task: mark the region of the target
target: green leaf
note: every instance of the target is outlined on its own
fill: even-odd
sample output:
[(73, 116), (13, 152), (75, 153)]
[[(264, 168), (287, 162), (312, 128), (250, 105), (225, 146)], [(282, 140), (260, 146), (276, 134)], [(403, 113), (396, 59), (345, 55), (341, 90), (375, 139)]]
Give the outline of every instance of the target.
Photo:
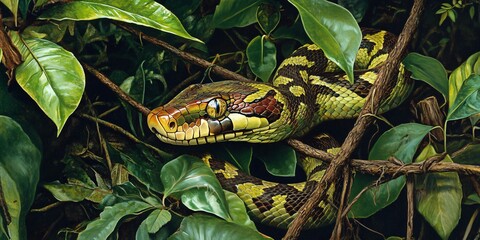
[(455, 163), (468, 164), (476, 165), (480, 165), (480, 144), (476, 143), (471, 143), (466, 145), (461, 149), (452, 154), (451, 158)]
[(276, 59), (276, 49), (275, 45), (271, 42), (265, 39), (265, 36), (257, 36), (249, 43), (246, 50), (246, 54), (248, 59), (248, 63), (253, 73), (260, 78), (264, 82), (268, 82), (270, 77), (275, 69), (277, 64)]
[(253, 149), (251, 144), (243, 143), (234, 143), (228, 142), (226, 143), (217, 144), (210, 149), (210, 151), (215, 158), (216, 159), (224, 161), (228, 161), (238, 167), (243, 172), (250, 174), (250, 164), (252, 159)]
[(79, 202), (84, 200), (88, 200), (92, 201), (96, 203), (100, 203), (105, 196), (111, 193), (111, 192), (105, 189), (102, 189), (98, 187), (90, 187), (80, 183), (76, 184), (71, 183), (69, 184), (62, 184), (58, 182), (53, 182), (51, 183), (47, 183), (43, 185), (47, 190), (51, 192), (56, 199), (60, 201), (66, 201)]
[(338, 4), (344, 7), (352, 13), (352, 14), (355, 18), (357, 22), (361, 22), (369, 6), (369, 4), (370, 0), (338, 0)]
[(473, 74), (480, 75), (480, 52), (477, 52), (469, 57), (469, 58), (452, 72), (449, 77), (449, 107), (451, 107), (455, 101), (457, 95), (463, 84), (466, 80), (468, 78)]
[(251, 24), (256, 22), (256, 16), (257, 8), (263, 0), (245, 0), (239, 1), (225, 0), (221, 0), (219, 4), (216, 8), (214, 13), (212, 22), (215, 27), (218, 28), (224, 29), (236, 27), (243, 27)]
[(149, 215), (144, 221), (147, 227), (148, 233), (153, 234), (159, 231), (161, 227), (168, 223), (171, 219), (171, 215), (169, 211), (161, 209), (157, 209), (153, 211), (149, 214)]
[[(458, 174), (454, 172), (448, 172), (444, 173), (429, 173), (422, 175), (415, 175), (415, 181), (416, 201), (415, 206), (420, 213), (436, 231), (442, 239), (448, 239), (451, 233), (458, 223), (461, 215), (462, 194), (462, 186)], [(416, 160), (416, 162), (422, 162), (431, 156), (436, 155), (436, 153), (432, 145), (427, 145)], [(442, 162), (453, 162), (448, 154)]]
[(138, 201), (128, 201), (124, 202), (118, 203), (112, 206), (105, 207), (105, 209), (101, 212), (100, 217), (91, 222), (87, 225), (86, 229), (81, 232), (78, 236), (78, 240), (101, 240), (106, 239), (112, 234), (116, 227), (119, 221), (123, 218), (127, 216), (135, 214), (139, 214), (152, 206), (147, 203)]
[(120, 1), (114, 0), (76, 0), (54, 5), (41, 14), (39, 18), (47, 20), (73, 20), (77, 21), (82, 20), (109, 19), (138, 25), (152, 28), (190, 40), (201, 42), (200, 40), (190, 35), (186, 31), (177, 17), (162, 5), (152, 0), (124, 0)]
[(456, 120), (465, 118), (480, 112), (480, 75), (471, 75), (463, 84), (460, 89), (452, 105), (449, 107), (447, 116), (446, 121)]
[(299, 11), (304, 27), (307, 34), (313, 42), (323, 50), (326, 57), (336, 64), (347, 73), (349, 81), (353, 84), (353, 69), (355, 60), (362, 38), (362, 33), (356, 21), (350, 12), (344, 8), (334, 3), (323, 0), (289, 0)]
[(255, 146), (255, 157), (259, 158), (264, 163), (267, 170), (270, 174), (277, 176), (282, 176), (286, 177), (291, 176), (295, 176), (296, 167), (297, 159), (296, 154), (294, 149), (284, 143), (274, 143), (270, 144), (263, 144)]
[(439, 92), (446, 98), (448, 95), (448, 80), (446, 71), (442, 64), (437, 60), (433, 58), (416, 53), (410, 53), (404, 58), (403, 63), (406, 69), (413, 73), (411, 76), (413, 79), (420, 80), (425, 82), (431, 86)]
[[(369, 154), (369, 159), (374, 160), (387, 160), (391, 155), (395, 157), (406, 164), (411, 163), (420, 142), (434, 127), (414, 123), (407, 123), (395, 127), (383, 133), (374, 145)], [(402, 176), (395, 179), (379, 185), (366, 191), (353, 206), (349, 215), (356, 218), (367, 218), (395, 201), (403, 188), (405, 184), (405, 177)], [(368, 175), (356, 173), (350, 196), (350, 202), (362, 189), (378, 180), (377, 176)]]
[[(5, 204), (6, 209), (0, 209), (0, 218), (8, 214), (10, 221), (3, 221), (2, 226), (6, 225), (6, 230), (11, 239), (26, 239), (26, 235), (25, 218), (33, 202), (39, 177), (41, 157), (41, 153), (23, 130), (21, 126), (9, 117), (4, 116), (0, 116), (0, 189), (3, 198), (1, 201)], [(7, 211), (5, 214), (3, 210)]]
[(274, 38), (277, 39), (292, 39), (297, 41), (303, 44), (310, 42), (309, 38), (305, 32), (301, 21), (300, 18), (297, 18), (294, 23), (290, 26), (286, 26), (282, 25), (277, 28), (273, 33)]
[(194, 215), (184, 218), (178, 231), (168, 238), (170, 240), (183, 240), (206, 239), (216, 239), (243, 240), (247, 239), (251, 240), (258, 239), (271, 239), (250, 228), (227, 222), (215, 217), (201, 214), (194, 214)]
[(256, 228), (254, 222), (250, 219), (248, 215), (245, 207), (245, 203), (234, 193), (228, 191), (224, 191), (229, 208), (229, 211), (232, 218), (232, 222), (242, 226), (245, 226), (250, 228), (256, 230)]
[(18, 48), (24, 61), (15, 69), (15, 76), (18, 83), (38, 105), (50, 119), (54, 122), (57, 127), (57, 135), (59, 135), (67, 120), (80, 103), (85, 87), (85, 77), (84, 72), (80, 64), (73, 54), (54, 43), (47, 40), (39, 39), (28, 39), (22, 40), (18, 33), (14, 32), (10, 32), (14, 45)]
[(266, 3), (262, 3), (257, 9), (256, 15), (257, 21), (264, 32), (268, 35), (274, 30), (279, 23), (280, 21), (280, 10), (278, 6), (274, 4)]
[(161, 171), (161, 180), (165, 188), (164, 194), (164, 198), (170, 195), (173, 195), (181, 198), (183, 204), (193, 211), (199, 210), (214, 214), (224, 219), (231, 221), (231, 217), (228, 211), (228, 205), (222, 188), (211, 169), (200, 160), (198, 158), (188, 155), (183, 155), (165, 164)]
[(15, 21), (15, 25), (17, 25), (18, 8), (19, 4), (19, 0), (0, 0), (0, 2), (4, 4), (13, 14), (14, 20)]

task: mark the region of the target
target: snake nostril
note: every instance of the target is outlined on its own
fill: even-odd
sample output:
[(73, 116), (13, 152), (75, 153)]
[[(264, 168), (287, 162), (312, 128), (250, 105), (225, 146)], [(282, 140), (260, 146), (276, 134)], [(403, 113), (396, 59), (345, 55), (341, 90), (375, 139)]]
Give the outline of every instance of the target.
[(170, 129), (174, 129), (176, 127), (176, 123), (173, 121), (172, 120), (169, 124)]

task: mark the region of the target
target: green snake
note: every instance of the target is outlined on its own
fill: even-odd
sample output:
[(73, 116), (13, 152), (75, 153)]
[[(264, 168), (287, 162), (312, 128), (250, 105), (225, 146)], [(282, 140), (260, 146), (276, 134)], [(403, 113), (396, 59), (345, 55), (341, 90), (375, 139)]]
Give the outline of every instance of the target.
[[(350, 84), (346, 76), (337, 65), (327, 59), (320, 48), (312, 43), (301, 47), (281, 63), (271, 83), (247, 82), (228, 80), (205, 84), (197, 84), (189, 86), (168, 103), (151, 111), (147, 119), (149, 127), (162, 142), (178, 145), (195, 145), (228, 141), (242, 141), (254, 143), (267, 143), (280, 141), (287, 138), (299, 138), (321, 122), (326, 120), (352, 118), (358, 116), (371, 87), (376, 79), (378, 72), (394, 45), (397, 37), (386, 31), (362, 29), (363, 37), (355, 62), (354, 83)], [(203, 159), (213, 170), (225, 189), (236, 193), (245, 203), (250, 214), (260, 222), (286, 229), (325, 172), (326, 166), (316, 159), (301, 157), (299, 163), (307, 174), (307, 182), (292, 184), (282, 184), (266, 181), (244, 174), (228, 163), (217, 161), (208, 156)], [(328, 198), (319, 204), (308, 221), (306, 227), (313, 228), (331, 223), (335, 217), (337, 199), (335, 189), (331, 187), (328, 191)], [(405, 76), (404, 67), (400, 66), (397, 83), (389, 95), (381, 104), (379, 114), (397, 106), (405, 100), (412, 88), (411, 80)], [(326, 139), (318, 138), (322, 143)]]

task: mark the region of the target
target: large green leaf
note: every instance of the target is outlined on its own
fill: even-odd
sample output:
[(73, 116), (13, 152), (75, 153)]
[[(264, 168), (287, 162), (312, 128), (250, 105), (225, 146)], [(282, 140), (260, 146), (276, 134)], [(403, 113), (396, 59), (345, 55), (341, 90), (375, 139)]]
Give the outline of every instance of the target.
[[(461, 183), (458, 174), (454, 172), (446, 172), (444, 173), (430, 173), (422, 175), (416, 175), (415, 178), (416, 202), (415, 206), (420, 213), (436, 231), (442, 239), (448, 239), (451, 233), (458, 223), (461, 215), (462, 196), (463, 196)], [(416, 160), (416, 162), (421, 162), (434, 155), (437, 155), (432, 145), (427, 145), (423, 150)], [(443, 161), (444, 162), (452, 162), (452, 159), (447, 155)]]
[[(385, 132), (376, 142), (370, 152), (369, 159), (374, 160), (385, 160), (392, 156), (400, 160), (406, 164), (411, 163), (418, 146), (422, 139), (430, 132), (433, 127), (414, 123), (407, 123), (395, 127)], [(395, 179), (379, 185), (368, 190), (361, 196), (351, 209), (350, 216), (357, 218), (364, 218), (372, 215), (395, 201), (403, 188), (405, 184), (405, 177), (402, 176)], [(374, 176), (357, 173), (355, 177), (350, 196), (350, 202), (364, 188), (378, 180), (378, 177)]]
[(25, 217), (29, 210), (34, 199), (39, 176), (41, 157), (40, 152), (20, 126), (15, 121), (8, 117), (4, 116), (0, 116), (0, 188), (2, 191), (2, 200), (6, 205), (6, 209), (2, 209), (0, 211), (6, 210), (8, 213), (0, 213), (0, 218), (6, 215), (10, 216), (10, 222), (3, 220), (2, 226), (6, 224), (6, 230), (11, 239), (26, 239)]
[(284, 143), (274, 143), (270, 144), (263, 144), (255, 146), (255, 157), (256, 157), (263, 161), (268, 172), (276, 176), (281, 176), (288, 177), (295, 176), (297, 157), (294, 149)]
[(250, 228), (227, 222), (215, 217), (201, 214), (194, 214), (194, 215), (184, 218), (178, 231), (168, 238), (170, 240), (185, 240), (208, 239), (214, 239), (243, 240), (247, 239), (251, 240), (258, 239), (271, 239)]
[(177, 17), (162, 5), (152, 0), (124, 0), (120, 1), (116, 0), (78, 0), (74, 1), (68, 1), (64, 3), (58, 4), (48, 9), (40, 15), (39, 19), (54, 20), (91, 20), (104, 18), (153, 28), (165, 32), (170, 33), (188, 39), (200, 42), (197, 38), (193, 37), (186, 31)]
[(265, 36), (257, 36), (249, 43), (246, 50), (246, 54), (248, 59), (248, 63), (253, 73), (265, 82), (269, 82), (269, 79), (276, 67), (276, 48), (274, 44), (266, 39)]
[(162, 226), (163, 226), (168, 223), (171, 219), (171, 215), (169, 211), (162, 209), (156, 209), (150, 213), (144, 221), (146, 225), (148, 233), (152, 234), (158, 232)]
[(446, 71), (442, 64), (437, 60), (433, 58), (416, 53), (410, 53), (404, 58), (403, 63), (406, 69), (412, 72), (412, 78), (418, 80), (424, 81), (431, 86), (441, 93), (445, 99), (448, 95), (448, 80)]
[(130, 215), (135, 214), (139, 214), (152, 206), (147, 203), (138, 201), (129, 201), (125, 202), (118, 203), (112, 206), (105, 207), (101, 214), (99, 218), (91, 222), (87, 225), (86, 229), (81, 232), (78, 236), (78, 240), (100, 240), (107, 239), (110, 235), (115, 229), (119, 221), (123, 218)]
[(447, 116), (446, 121), (449, 121), (461, 119), (468, 117), (474, 114), (480, 113), (480, 75), (473, 74), (465, 80), (458, 92), (453, 104), (449, 107)]
[(256, 230), (255, 224), (254, 223), (250, 218), (247, 213), (245, 206), (245, 203), (234, 193), (228, 191), (224, 191), (229, 208), (229, 212), (232, 218), (232, 222), (240, 225), (248, 227), (252, 229)]
[(361, 31), (356, 21), (350, 12), (344, 8), (334, 3), (323, 0), (289, 0), (299, 11), (304, 27), (307, 34), (313, 42), (323, 50), (326, 57), (335, 63), (347, 73), (350, 82), (353, 83), (353, 68), (355, 60), (362, 37)]
[(215, 27), (225, 29), (235, 27), (243, 27), (251, 24), (256, 22), (256, 15), (257, 9), (260, 4), (264, 0), (244, 0), (240, 1), (226, 0), (221, 0), (219, 4), (216, 8), (214, 13), (212, 22)]
[(51, 192), (56, 199), (60, 201), (68, 201), (77, 202), (85, 200), (89, 200), (96, 203), (100, 203), (105, 196), (111, 193), (111, 191), (97, 187), (88, 186), (84, 184), (79, 181), (72, 183), (62, 184), (58, 182), (47, 183), (43, 185), (47, 190)]
[(73, 54), (54, 43), (43, 39), (27, 39), (23, 40), (16, 32), (10, 32), (14, 44), (19, 50), (23, 58), (24, 62), (17, 67), (15, 71), (15, 76), (18, 83), (57, 126), (57, 135), (59, 135), (68, 118), (78, 106), (82, 97), (85, 86), (85, 77), (84, 72), (80, 64)]
[(469, 58), (452, 72), (449, 77), (449, 107), (451, 107), (455, 101), (457, 95), (465, 81), (473, 74), (480, 75), (480, 52), (477, 52), (469, 57)]
[(183, 204), (194, 211), (199, 210), (214, 214), (231, 222), (232, 219), (228, 211), (228, 205), (222, 188), (211, 169), (200, 160), (198, 158), (188, 155), (183, 155), (169, 162), (163, 166), (160, 177), (165, 189), (164, 192), (164, 197), (172, 195), (181, 198)]

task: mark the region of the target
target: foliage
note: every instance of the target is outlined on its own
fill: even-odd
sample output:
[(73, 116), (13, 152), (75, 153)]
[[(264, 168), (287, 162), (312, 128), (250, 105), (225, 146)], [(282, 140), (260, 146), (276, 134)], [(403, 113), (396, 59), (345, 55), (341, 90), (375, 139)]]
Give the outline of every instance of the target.
[[(338, 72), (353, 82), (354, 61), (361, 38), (360, 26), (385, 29), (398, 34), (410, 7), (408, 1), (391, 0), (373, 4), (367, 0), (291, 0), (287, 1), (255, 0), (232, 1), (170, 0), (88, 0), (60, 1), (0, 0), (2, 33), (8, 41), (2, 41), (0, 53), (5, 73), (0, 76), (0, 163), (0, 239), (36, 239), (38, 235), (51, 239), (115, 239), (121, 237), (131, 239), (262, 239), (279, 234), (276, 230), (270, 232), (250, 219), (244, 204), (235, 194), (224, 191), (212, 170), (197, 157), (206, 151), (218, 159), (232, 162), (245, 172), (267, 178), (282, 176), (295, 178), (298, 153), (284, 143), (259, 145), (230, 143), (203, 147), (178, 148), (161, 143), (146, 129), (145, 117), (100, 84), (93, 75), (84, 73), (85, 66), (89, 65), (105, 74), (135, 100), (150, 108), (164, 104), (188, 84), (221, 80), (207, 69), (201, 69), (129, 32), (125, 28), (132, 27), (151, 37), (159, 39), (211, 62), (265, 82), (271, 80), (278, 65), (298, 47), (308, 42), (316, 43), (331, 61), (338, 65)], [(480, 53), (478, 48), (480, 25), (479, 2), (452, 0), (452, 2), (429, 2), (411, 53), (402, 61), (412, 78), (418, 80), (412, 101), (417, 102), (430, 95), (440, 98), (441, 108), (445, 116), (442, 127), (411, 122), (414, 116), (385, 115), (397, 125), (389, 129), (378, 123), (382, 133), (364, 138), (368, 143), (358, 149), (356, 156), (374, 161), (394, 158), (404, 164), (424, 161), (443, 152), (448, 153), (442, 161), (479, 165), (479, 143), (475, 135), (480, 114)], [(429, 237), (446, 239), (471, 236), (471, 226), (465, 223), (471, 214), (463, 214), (470, 205), (477, 207), (480, 201), (472, 185), (480, 180), (477, 176), (467, 181), (455, 172), (415, 174), (415, 206), (419, 220), (431, 226), (421, 230)], [(401, 206), (406, 176), (374, 176), (356, 173), (350, 194), (352, 206), (349, 216), (366, 223), (384, 234), (395, 236), (404, 234), (403, 222), (394, 222), (394, 232), (382, 227), (384, 219), (374, 221), (392, 206)], [(430, 132), (443, 128), (443, 144), (431, 138)], [(360, 237), (371, 238), (371, 232), (354, 225)], [(343, 127), (334, 126), (330, 132), (341, 140)], [(9, 64), (16, 55), (20, 59), (18, 65)]]

